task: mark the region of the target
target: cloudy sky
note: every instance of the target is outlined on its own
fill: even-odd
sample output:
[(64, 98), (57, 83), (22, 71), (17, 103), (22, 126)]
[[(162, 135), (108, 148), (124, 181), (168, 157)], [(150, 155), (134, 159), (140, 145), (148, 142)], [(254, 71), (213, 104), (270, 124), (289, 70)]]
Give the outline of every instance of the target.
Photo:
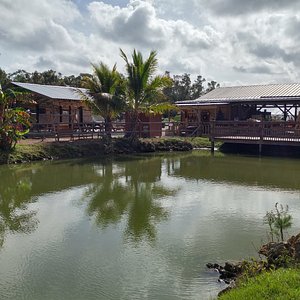
[(110, 65), (116, 62), (120, 71), (124, 70), (124, 64), (119, 55), (119, 48), (130, 54), (134, 48), (141, 51), (145, 56), (153, 49), (158, 51), (159, 65), (159, 72), (168, 71), (172, 74), (190, 73), (194, 76), (200, 74), (209, 79), (213, 79), (224, 85), (283, 82), (300, 82), (300, 0), (137, 0), (105, 0), (101, 1), (81, 0), (0, 0), (0, 67), (9, 73), (21, 68), (28, 71), (53, 69), (66, 75), (92, 71), (89, 63), (103, 61)]

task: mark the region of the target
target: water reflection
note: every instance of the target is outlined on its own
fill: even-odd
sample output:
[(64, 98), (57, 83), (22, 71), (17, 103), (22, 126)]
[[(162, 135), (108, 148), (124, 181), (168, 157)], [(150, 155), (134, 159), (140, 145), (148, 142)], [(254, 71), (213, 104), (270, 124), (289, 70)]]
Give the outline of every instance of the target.
[(299, 161), (295, 160), (266, 157), (262, 159), (258, 157), (229, 156), (223, 157), (205, 156), (201, 153), (194, 152), (193, 154), (182, 156), (179, 159), (177, 163), (172, 162), (173, 170), (173, 175), (182, 177), (188, 179), (194, 179), (198, 180), (202, 179), (211, 181), (232, 183), (250, 186), (257, 186), (275, 188), (280, 188), (298, 190), (300, 186), (300, 166)]
[(0, 189), (0, 247), (4, 242), (6, 234), (19, 232), (28, 233), (33, 231), (37, 226), (36, 212), (29, 209), (29, 204), (33, 202), (43, 194), (57, 192), (81, 186), (87, 188), (86, 196), (87, 214), (95, 219), (96, 224), (102, 228), (125, 221), (124, 237), (136, 242), (145, 239), (149, 241), (154, 241), (156, 237), (157, 227), (161, 221), (167, 220), (169, 214), (162, 198), (177, 194), (173, 186), (165, 183), (166, 178), (180, 177), (186, 180), (205, 180), (217, 182), (226, 182), (240, 185), (270, 187), (298, 190), (300, 185), (300, 166), (297, 160), (231, 156), (221, 157), (213, 157), (195, 152), (191, 154), (170, 154), (166, 157), (162, 156), (154, 157), (135, 157), (107, 162), (100, 161), (96, 162), (76, 161), (35, 164), (24, 166), (11, 167), (1, 166), (0, 171), (1, 184)]
[(117, 164), (111, 162), (101, 166), (98, 170), (99, 179), (98, 182), (90, 186), (86, 194), (89, 199), (88, 207), (87, 211), (90, 216), (94, 216), (97, 224), (102, 227), (106, 227), (110, 224), (115, 224), (120, 221), (123, 217), (126, 218), (125, 238), (137, 242), (142, 240), (155, 241), (157, 224), (168, 218), (168, 211), (162, 205), (161, 198), (174, 194), (174, 191), (164, 188), (159, 181), (160, 181), (162, 162), (161, 158), (150, 158), (148, 159), (141, 159), (129, 162), (131, 164), (121, 163)]
[[(254, 255), (255, 251), (251, 244), (260, 245), (266, 230), (262, 220), (267, 209), (272, 209), (276, 200), (295, 209), (294, 227), (297, 231), (300, 225), (299, 211), (300, 207), (299, 194), (300, 165), (298, 160), (265, 159), (241, 157), (237, 156), (213, 157), (195, 153), (189, 154), (171, 154), (153, 157), (131, 157), (108, 161), (77, 161), (50, 162), (13, 167), (0, 166), (0, 213), (1, 239), (6, 241), (0, 256), (1, 279), (0, 284), (0, 295), (6, 299), (163, 299), (212, 299), (217, 293), (216, 279), (206, 272), (205, 263), (212, 261), (222, 262)], [(31, 232), (31, 235), (11, 234), (18, 232)]]
[(0, 190), (0, 247), (2, 247), (7, 233), (30, 233), (36, 228), (38, 221), (35, 217), (37, 211), (31, 211), (28, 209), (28, 205), (31, 201), (31, 195), (32, 183), (28, 175), (20, 170), (13, 172), (8, 170), (0, 172), (1, 183)]

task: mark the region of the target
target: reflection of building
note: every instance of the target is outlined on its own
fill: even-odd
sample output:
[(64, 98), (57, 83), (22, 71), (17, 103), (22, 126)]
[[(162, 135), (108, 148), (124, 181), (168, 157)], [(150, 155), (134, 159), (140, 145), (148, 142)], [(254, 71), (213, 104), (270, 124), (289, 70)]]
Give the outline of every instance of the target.
[[(81, 100), (79, 93), (77, 88), (62, 86), (56, 86), (44, 85), (25, 83), (13, 82), (14, 85), (22, 88), (30, 92), (32, 101), (28, 104), (26, 104), (26, 109), (30, 109), (30, 112), (33, 117), (31, 122), (41, 124), (64, 124), (85, 123), (93, 121), (92, 120), (91, 112)], [(85, 93), (86, 89), (78, 89)]]

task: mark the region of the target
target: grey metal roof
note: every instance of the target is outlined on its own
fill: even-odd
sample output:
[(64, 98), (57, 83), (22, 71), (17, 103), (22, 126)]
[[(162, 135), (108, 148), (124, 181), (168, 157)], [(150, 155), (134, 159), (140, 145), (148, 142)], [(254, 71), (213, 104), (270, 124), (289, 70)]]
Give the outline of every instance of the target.
[(294, 83), (292, 84), (279, 84), (259, 85), (241, 86), (227, 87), (223, 87), (217, 88), (195, 100), (179, 101), (175, 103), (179, 106), (183, 106), (187, 104), (192, 105), (192, 104), (197, 105), (205, 103), (220, 102), (231, 102), (250, 101), (254, 101), (279, 100), (287, 101), (292, 99), (296, 100), (300, 100), (300, 83)]
[(52, 99), (71, 100), (77, 100), (77, 101), (81, 100), (81, 98), (78, 92), (78, 90), (82, 91), (82, 92), (87, 94), (87, 89), (62, 86), (43, 85), (27, 83), (15, 82), (11, 82), (15, 85), (21, 87), (25, 89), (39, 94)]

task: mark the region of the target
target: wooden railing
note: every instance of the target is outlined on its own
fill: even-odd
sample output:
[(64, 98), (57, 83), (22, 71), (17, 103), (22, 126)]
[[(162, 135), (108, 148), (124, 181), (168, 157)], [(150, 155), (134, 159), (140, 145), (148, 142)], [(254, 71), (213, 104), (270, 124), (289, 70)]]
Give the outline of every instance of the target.
[[(151, 130), (153, 136), (201, 136), (208, 137), (212, 139), (234, 139), (249, 140), (254, 139), (267, 140), (286, 139), (291, 140), (300, 139), (300, 124), (295, 122), (267, 121), (269, 122), (239, 121), (219, 121), (200, 123), (194, 123), (168, 122), (154, 122), (150, 124), (149, 122), (140, 122), (136, 132), (141, 137), (148, 137)], [(67, 124), (57, 123), (53, 124), (45, 123), (33, 124), (28, 137), (39, 137), (43, 138), (52, 137), (58, 139), (61, 137), (80, 138), (85, 138), (89, 137), (93, 138), (102, 137), (105, 133), (105, 128), (104, 123), (81, 123)], [(128, 125), (123, 122), (112, 122), (112, 136), (124, 136), (128, 130)], [(159, 123), (162, 127), (156, 126), (152, 129), (150, 125), (158, 125)]]
[(210, 127), (210, 135), (216, 137), (228, 136), (247, 137), (273, 137), (284, 138), (288, 137), (295, 136), (299, 137), (300, 129), (299, 125), (295, 122), (271, 122), (273, 121), (265, 122), (241, 121), (223, 121), (221, 122), (211, 122)]

